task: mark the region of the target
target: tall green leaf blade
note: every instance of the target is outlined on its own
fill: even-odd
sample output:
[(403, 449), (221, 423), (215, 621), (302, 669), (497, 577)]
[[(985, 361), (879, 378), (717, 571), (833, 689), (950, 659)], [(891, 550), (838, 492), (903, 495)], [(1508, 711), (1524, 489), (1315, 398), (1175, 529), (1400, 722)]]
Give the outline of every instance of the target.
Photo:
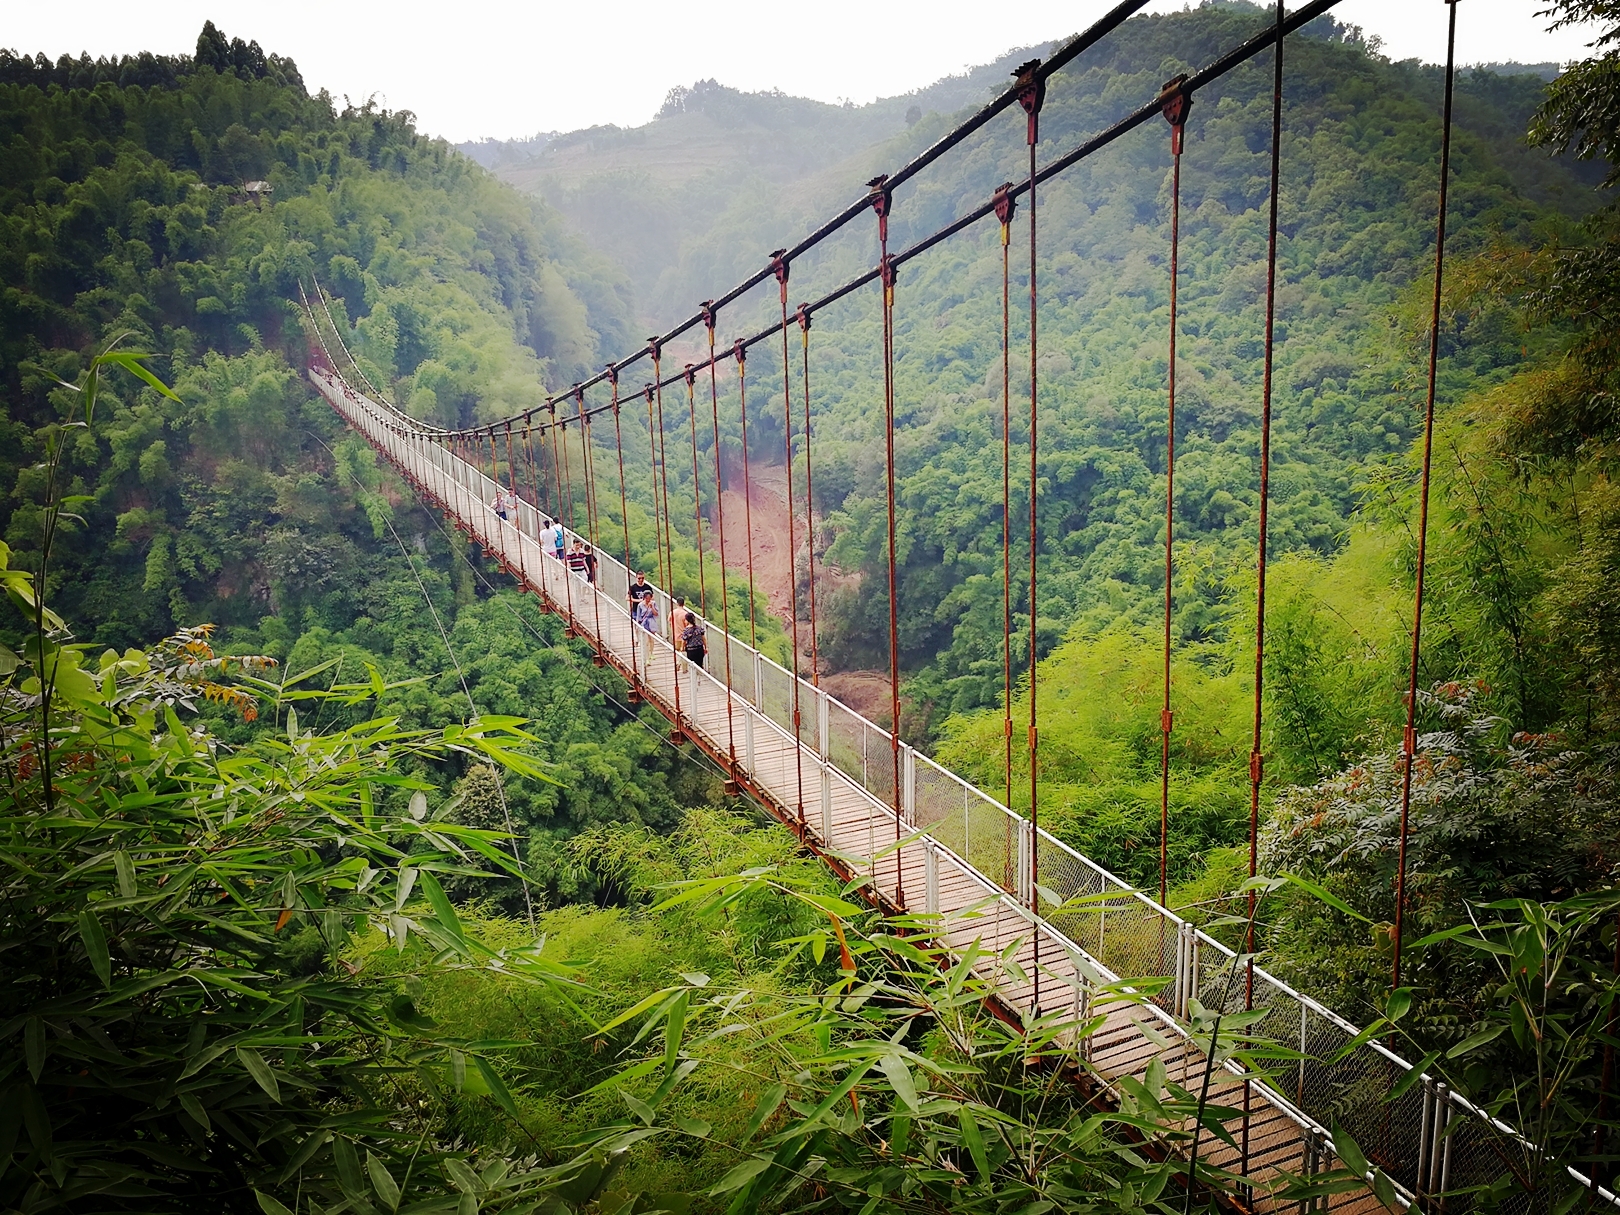
[(279, 1083), (272, 1070), (261, 1054), (251, 1047), (238, 1046), (235, 1054), (259, 1086), (273, 1101), (280, 1103)]
[(79, 913), (78, 920), (79, 933), (92, 967), (105, 988), (111, 989), (112, 979), (110, 957), (105, 933), (97, 917), (91, 909), (87, 908)]

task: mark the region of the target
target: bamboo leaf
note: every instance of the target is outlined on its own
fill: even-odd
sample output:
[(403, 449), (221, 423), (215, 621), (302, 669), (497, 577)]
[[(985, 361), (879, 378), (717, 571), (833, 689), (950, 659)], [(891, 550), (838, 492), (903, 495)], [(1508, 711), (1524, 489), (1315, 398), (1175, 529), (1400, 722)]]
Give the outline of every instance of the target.
[(472, 1059), (477, 1071), (487, 1087), (491, 1098), (499, 1105), (502, 1110), (515, 1119), (519, 1117), (518, 1109), (510, 1092), (502, 1079), (490, 1064), (481, 1056), (474, 1055)]
[(1506, 1031), (1509, 1027), (1507, 1022), (1499, 1022), (1473, 1034), (1448, 1050), (1445, 1055), (1448, 1059), (1461, 1057), (1489, 1043)]
[(1371, 924), (1373, 920), (1357, 911), (1344, 901), (1313, 881), (1298, 875), (1289, 873), (1281, 873), (1281, 878), (1305, 891), (1323, 903), (1360, 922)]
[(438, 880), (427, 869), (417, 869), (418, 882), (425, 893), (439, 925), (448, 933), (465, 949), (467, 945), (467, 940), (453, 906)]
[(786, 1086), (779, 1083), (773, 1083), (762, 1092), (743, 1134), (741, 1142), (747, 1142), (755, 1136), (783, 1101), (787, 1091)]
[(397, 1210), (400, 1199), (400, 1188), (383, 1163), (374, 1154), (367, 1152), (366, 1168), (374, 1189), (378, 1196), (386, 1205), (390, 1211)]
[(755, 1156), (745, 1160), (734, 1167), (708, 1192), (712, 1195), (720, 1195), (740, 1188), (771, 1167), (772, 1163), (770, 1158)]
[(988, 1184), (990, 1177), (990, 1169), (982, 1137), (976, 1120), (970, 1108), (964, 1105), (959, 1108), (958, 1119), (963, 1143), (967, 1148), (973, 1161), (981, 1182)]
[(106, 989), (111, 989), (112, 981), (110, 957), (105, 933), (93, 910), (87, 908), (79, 913), (78, 920), (79, 933), (92, 967)]
[(920, 1103), (912, 1075), (904, 1059), (897, 1054), (886, 1054), (879, 1061), (878, 1066), (888, 1080), (895, 1093), (905, 1105), (914, 1112), (918, 1110)]
[(1349, 1169), (1358, 1177), (1364, 1178), (1370, 1170), (1369, 1162), (1357, 1143), (1342, 1126), (1335, 1122), (1333, 1129), (1333, 1141), (1336, 1153)]
[(673, 1071), (678, 1061), (679, 1051), (682, 1043), (689, 998), (687, 991), (681, 991), (670, 1003), (666, 1021), (665, 1037), (666, 1041), (664, 1062), (666, 1071)]
[(30, 1017), (24, 1026), (24, 1052), (26, 1065), (33, 1080), (37, 1084), (41, 1075), (47, 1054), (44, 1022), (37, 1017)]
[(272, 1070), (259, 1052), (251, 1047), (240, 1046), (235, 1049), (239, 1059), (260, 1087), (274, 1101), (280, 1104), (279, 1084)]

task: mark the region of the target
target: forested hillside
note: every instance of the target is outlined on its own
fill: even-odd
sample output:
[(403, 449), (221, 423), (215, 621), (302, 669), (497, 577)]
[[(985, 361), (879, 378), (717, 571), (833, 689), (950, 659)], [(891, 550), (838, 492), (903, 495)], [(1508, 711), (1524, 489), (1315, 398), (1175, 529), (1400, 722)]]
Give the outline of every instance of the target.
[(227, 62), (138, 60), (54, 65), (9, 57), (0, 63), (0, 260), (5, 281), (0, 375), (11, 429), (0, 477), (17, 490), (0, 504), (0, 528), (24, 551), (35, 524), (26, 435), (62, 408), (53, 378), (71, 379), (87, 348), (122, 331), (179, 390), (184, 406), (127, 393), (76, 445), (70, 466), (94, 501), (58, 562), (58, 601), (100, 640), (126, 645), (198, 619), (248, 628), (273, 615), (297, 633), (308, 621), (338, 628), (352, 621), (384, 535), (324, 451), (342, 437), (302, 379), (306, 340), (296, 321), (300, 283), (317, 279), (343, 298), (369, 355), (416, 405), (445, 422), (510, 413), (594, 362), (597, 341), (624, 341), (626, 312), (612, 277), (540, 207), (526, 204), (442, 144), (416, 134), (409, 114), (334, 109), (329, 98), (308, 96), (293, 64), (252, 50), (237, 67), (210, 26), (198, 54), (217, 42)]

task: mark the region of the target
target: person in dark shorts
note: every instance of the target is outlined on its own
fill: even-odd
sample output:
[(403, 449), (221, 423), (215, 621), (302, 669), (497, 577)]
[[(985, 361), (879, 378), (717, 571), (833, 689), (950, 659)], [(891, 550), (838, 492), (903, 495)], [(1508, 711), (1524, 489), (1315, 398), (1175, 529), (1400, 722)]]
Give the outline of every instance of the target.
[(681, 632), (681, 643), (683, 651), (689, 661), (699, 667), (703, 666), (706, 655), (706, 634), (702, 623), (694, 612), (687, 611), (686, 622)]
[[(673, 642), (677, 650), (701, 666), (706, 653), (706, 641), (702, 625), (696, 613), (687, 607), (684, 597), (676, 596), (670, 622)], [(695, 641), (696, 657), (687, 646), (689, 636)]]
[(637, 572), (629, 590), (629, 604), (633, 618), (638, 608), (646, 604), (651, 605), (654, 601), (654, 587), (646, 581), (644, 572)]

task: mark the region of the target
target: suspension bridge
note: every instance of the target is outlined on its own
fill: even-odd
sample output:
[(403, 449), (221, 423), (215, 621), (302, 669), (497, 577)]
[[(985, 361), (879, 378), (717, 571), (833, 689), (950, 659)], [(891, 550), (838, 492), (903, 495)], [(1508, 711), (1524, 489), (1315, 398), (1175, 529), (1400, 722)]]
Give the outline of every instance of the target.
[[(1000, 1012), (1015, 1022), (1058, 1013), (1088, 1019), (1098, 986), (1143, 979), (1140, 1001), (1099, 1003), (1103, 1024), (1083, 1045), (1088, 1073), (1111, 1091), (1158, 1059), (1178, 1083), (1202, 1076), (1209, 1013), (1258, 1015), (1247, 1031), (1297, 1049), (1298, 1060), (1260, 1074), (1229, 1058), (1216, 1069), (1210, 1102), (1239, 1110), (1227, 1139), (1201, 1131), (1193, 1138), (1199, 1160), (1236, 1178), (1239, 1204), (1257, 1212), (1304, 1206), (1284, 1195), (1290, 1179), (1342, 1166), (1333, 1128), (1345, 1128), (1389, 1184), (1383, 1196), (1401, 1209), (1466, 1211), (1504, 1171), (1533, 1178), (1539, 1150), (1511, 1127), (1363, 1033), (1355, 1025), (1255, 964), (1252, 935), (1240, 954), (1166, 908), (1163, 860), (1169, 825), (1162, 813), (1159, 898), (1134, 888), (1041, 828), (1034, 660), (1039, 246), (1036, 203), (1039, 186), (1157, 117), (1169, 123), (1172, 158), (1162, 812), (1170, 781), (1175, 359), (1182, 135), (1197, 90), (1267, 50), (1274, 64), (1270, 215), (1261, 447), (1254, 741), (1250, 770), (1252, 875), (1260, 790), (1265, 568), (1284, 39), (1338, 3), (1318, 0), (1276, 20), (1202, 69), (1172, 80), (1123, 119), (1041, 166), (1036, 160), (1045, 83), (1146, 4), (1125, 0), (1090, 29), (1017, 73), (1014, 85), (895, 173), (874, 179), (856, 201), (681, 324), (531, 412), (452, 431), (413, 418), (390, 403), (349, 352), (318, 283), (303, 307), (318, 347), (308, 375), (336, 411), (429, 502), (530, 592), (671, 725), (673, 739), (703, 750), (725, 775), (727, 792), (749, 795), (880, 907), (937, 916), (941, 938), (996, 982)], [(1003, 647), (1006, 796), (1002, 800), (959, 777), (822, 689), (816, 664), (815, 545), (809, 544), (809, 678), (801, 670), (800, 610), (793, 587), (791, 670), (737, 635), (731, 626), (727, 568), (754, 571), (750, 520), (745, 563), (726, 552), (716, 366), (730, 359), (741, 373), (749, 348), (781, 339), (790, 552), (795, 552), (794, 414), (802, 406), (805, 535), (812, 528), (810, 332), (813, 315), (873, 283), (882, 294), (891, 724), (900, 722), (895, 553), (894, 287), (899, 266), (991, 217), (1001, 224), (1002, 265)], [(706, 523), (699, 471), (697, 381), (708, 374), (716, 513), (721, 620), (693, 611), (707, 646), (703, 663), (686, 660), (677, 630), (651, 631), (634, 621), (624, 428), (646, 426), (659, 573), (650, 590), (661, 623), (677, 622), (664, 389), (684, 389), (695, 499), (683, 518), (695, 525), (701, 570)], [(1010, 809), (1013, 771), (1012, 463), (1011, 233), (1021, 200), (1028, 222), (1029, 555), (1028, 818)], [(1014, 106), (1023, 112), (1029, 174), (927, 237), (891, 254), (887, 235), (895, 188)], [(815, 302), (788, 308), (791, 264), (866, 213), (877, 215), (879, 262)], [(779, 284), (780, 320), (750, 337), (716, 347), (717, 313), (772, 277)], [(1443, 269), (1457, 5), (1447, 0), (1449, 27), (1434, 284), (1436, 327)], [(1431, 342), (1412, 688), (1416, 687), (1435, 361)], [(708, 359), (665, 375), (665, 348), (688, 333), (706, 333)], [(570, 569), (549, 533), (552, 519), (593, 552), (593, 578)], [(1384, 1203), (1366, 1188), (1315, 1201), (1325, 1211), (1371, 1213)], [(1404, 903), (1406, 807), (1403, 803), (1396, 932)], [(624, 560), (610, 555), (618, 543), (603, 495), (616, 496)], [(798, 330), (803, 382), (795, 386), (787, 344)], [(1611, 1204), (1616, 1195), (1570, 1168), (1568, 1175)], [(651, 378), (626, 394), (620, 381), (638, 364)], [(743, 395), (743, 478), (748, 483), (747, 398)], [(589, 404), (586, 393), (606, 386), (610, 400)]]

